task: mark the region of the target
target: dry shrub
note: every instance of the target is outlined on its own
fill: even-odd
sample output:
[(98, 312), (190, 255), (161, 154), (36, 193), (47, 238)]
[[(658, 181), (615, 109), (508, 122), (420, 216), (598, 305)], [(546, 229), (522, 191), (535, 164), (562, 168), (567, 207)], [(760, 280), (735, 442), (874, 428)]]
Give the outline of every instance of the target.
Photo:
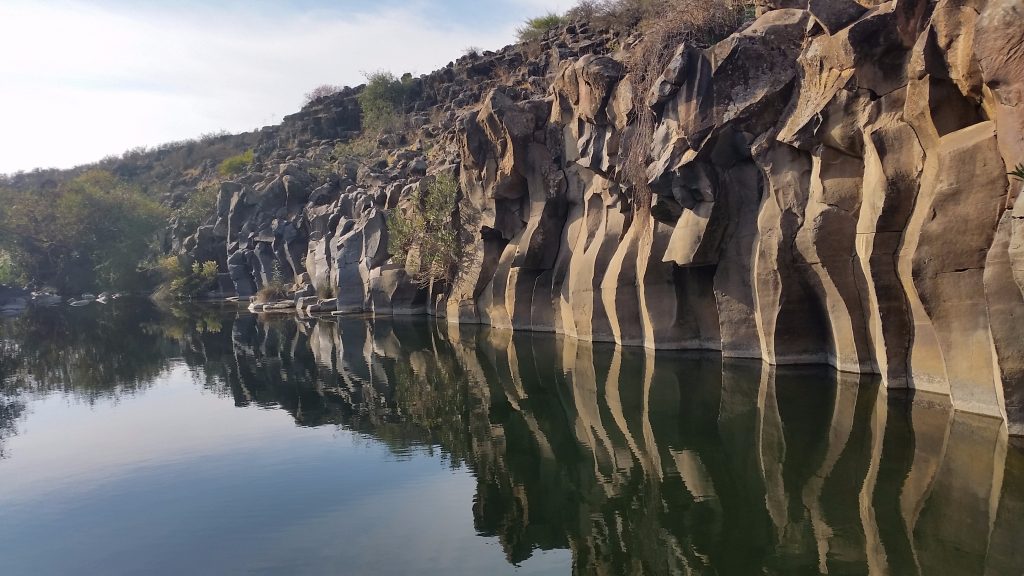
[(284, 281), (284, 273), (283, 268), (280, 262), (275, 259), (273, 266), (270, 280), (263, 285), (257, 292), (255, 296), (255, 302), (262, 304), (276, 302), (290, 299), (290, 295), (287, 287)]
[(331, 96), (340, 92), (345, 88), (339, 86), (327, 84), (323, 84), (314, 88), (309, 92), (305, 94), (304, 100), (304, 104), (307, 105), (317, 100)]
[(622, 172), (625, 183), (633, 186), (634, 208), (639, 211), (649, 208), (652, 193), (648, 185), (649, 146), (655, 129), (656, 118), (646, 101), (652, 87), (663, 72), (677, 48), (684, 43), (706, 47), (720, 40), (740, 27), (748, 15), (749, 0), (584, 0), (566, 15), (574, 19), (585, 20), (597, 26), (625, 34), (635, 32), (625, 63), (633, 88), (634, 109), (636, 116), (632, 142), (640, 145), (624, 146), (627, 151), (623, 159)]
[(580, 0), (577, 5), (568, 11), (563, 18), (565, 22), (581, 20), (612, 31), (629, 32), (636, 30), (646, 33), (654, 26), (681, 27), (696, 40), (703, 38), (708, 42), (714, 41), (735, 30), (752, 9), (753, 3), (749, 0)]
[(262, 304), (273, 303), (291, 299), (286, 287), (282, 284), (277, 282), (271, 282), (266, 284), (258, 290), (255, 296), (255, 302)]
[(581, 0), (576, 6), (567, 12), (566, 17), (571, 20), (582, 20), (603, 28), (614, 31), (629, 31), (633, 29), (648, 15), (652, 13), (653, 4), (658, 0)]

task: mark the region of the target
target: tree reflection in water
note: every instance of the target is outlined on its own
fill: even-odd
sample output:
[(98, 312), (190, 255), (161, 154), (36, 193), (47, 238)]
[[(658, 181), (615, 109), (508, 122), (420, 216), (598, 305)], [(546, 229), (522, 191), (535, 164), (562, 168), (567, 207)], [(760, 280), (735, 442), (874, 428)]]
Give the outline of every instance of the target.
[(814, 367), (777, 369), (751, 362), (594, 345), (550, 335), (515, 334), (478, 327), (450, 327), (419, 319), (297, 321), (290, 317), (262, 319), (230, 309), (194, 307), (163, 311), (141, 303), (73, 310), (38, 310), (23, 318), (0, 322), (0, 452), (25, 408), (24, 395), (59, 392), (85, 400), (140, 392), (178, 361), (189, 365), (200, 384), (242, 405), (285, 409), (299, 426), (344, 426), (383, 443), (399, 456), (413, 450), (438, 451), (451, 466), (469, 466), (478, 481), (472, 514), (479, 534), (499, 537), (509, 562), (520, 563), (538, 549), (572, 549), (579, 574), (792, 573), (866, 574), (1020, 574), (1024, 569), (1024, 454), (1009, 443), (1002, 422), (952, 411), (942, 398), (890, 395), (876, 380)]

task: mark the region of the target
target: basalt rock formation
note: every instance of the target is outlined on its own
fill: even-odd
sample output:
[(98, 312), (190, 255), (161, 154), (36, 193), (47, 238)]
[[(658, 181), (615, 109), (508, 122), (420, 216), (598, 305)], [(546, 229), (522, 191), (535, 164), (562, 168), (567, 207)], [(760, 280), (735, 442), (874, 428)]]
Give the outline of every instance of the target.
[[(335, 141), (355, 129), (349, 91), (292, 117), (278, 133), (299, 145), (265, 150), (252, 172), (222, 186), (217, 215), (187, 243), (196, 259), (220, 261), (241, 296), (251, 296), (279, 268), (304, 297), (323, 290), (336, 293), (338, 310), (435, 314), (455, 323), (483, 323), (516, 330), (552, 331), (583, 339), (662, 349), (713, 349), (728, 357), (758, 358), (770, 364), (828, 363), (844, 372), (881, 374), (883, 385), (946, 394), (956, 409), (1005, 419), (1012, 434), (1024, 434), (1024, 341), (1018, 320), (1024, 316), (1024, 205), (1014, 204), (1022, 186), (1006, 173), (1024, 159), (1024, 6), (1016, 0), (852, 1), (764, 3), (757, 18), (712, 47), (682, 44), (648, 93), (641, 94), (625, 63), (636, 37), (616, 36), (578, 23), (539, 42), (467, 57), (416, 82), (418, 98), (408, 110), (412, 133), (386, 142), (389, 155), (361, 165), (332, 157)], [(414, 258), (399, 263), (389, 251), (386, 213), (416, 204), (438, 173), (457, 174), (462, 194), (457, 212), (466, 253), (453, 279), (423, 288), (410, 279)], [(640, 149), (646, 178), (631, 178), (629, 161)], [(653, 118), (653, 131), (640, 130), (645, 118)]]

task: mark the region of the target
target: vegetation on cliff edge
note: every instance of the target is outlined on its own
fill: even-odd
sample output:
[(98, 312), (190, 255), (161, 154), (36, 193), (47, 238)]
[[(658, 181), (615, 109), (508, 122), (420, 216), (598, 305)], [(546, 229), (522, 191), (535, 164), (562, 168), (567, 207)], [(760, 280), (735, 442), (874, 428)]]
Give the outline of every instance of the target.
[(240, 173), (250, 166), (254, 159), (254, 151), (250, 149), (242, 153), (228, 158), (221, 162), (218, 166), (218, 171), (221, 176), (232, 176)]
[(304, 100), (304, 104), (307, 105), (317, 100), (331, 96), (340, 92), (344, 89), (344, 87), (330, 84), (322, 84), (305, 94)]
[(393, 73), (386, 71), (377, 71), (366, 74), (367, 83), (359, 94), (358, 98), (362, 114), (362, 127), (364, 132), (370, 132), (379, 133), (400, 128), (399, 124), (412, 91), (412, 74), (406, 74), (401, 78), (396, 77)]
[[(648, 95), (678, 48), (685, 43), (698, 47), (707, 47), (721, 40), (741, 27), (753, 15), (751, 0), (583, 0), (566, 14), (567, 19), (592, 23), (601, 27), (625, 33), (637, 31), (636, 40), (630, 45), (624, 61), (632, 85), (633, 108), (636, 112), (635, 125), (631, 138), (635, 142), (650, 142), (654, 136), (656, 121), (655, 113), (647, 103)], [(634, 210), (643, 212), (649, 209), (652, 193), (648, 184), (647, 167), (651, 161), (647, 146), (624, 146), (622, 173), (626, 182), (633, 187)]]
[(174, 211), (173, 215), (176, 219), (180, 229), (194, 232), (197, 228), (205, 223), (209, 218), (215, 214), (217, 202), (217, 190), (212, 184), (200, 187), (189, 195), (186, 201)]
[(521, 42), (534, 42), (540, 40), (548, 32), (565, 26), (570, 20), (566, 17), (553, 12), (549, 12), (542, 16), (527, 19), (521, 26), (516, 29), (516, 33), (517, 39)]

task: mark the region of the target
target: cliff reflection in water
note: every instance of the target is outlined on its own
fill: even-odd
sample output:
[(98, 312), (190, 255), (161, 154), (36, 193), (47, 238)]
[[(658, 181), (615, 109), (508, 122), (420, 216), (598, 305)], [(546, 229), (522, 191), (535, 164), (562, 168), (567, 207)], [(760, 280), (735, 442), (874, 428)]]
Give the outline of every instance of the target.
[[(467, 465), (477, 477), (477, 491), (472, 512), (479, 533), (499, 537), (509, 561), (518, 564), (538, 549), (571, 548), (579, 574), (793, 573), (1019, 575), (1024, 569), (1024, 454), (1008, 443), (1002, 422), (951, 411), (941, 400), (893, 398), (872, 379), (815, 368), (776, 370), (756, 362), (731, 362), (582, 343), (559, 337), (440, 326), (424, 319), (373, 321), (353, 317), (332, 321), (262, 320), (232, 311), (196, 310), (174, 316), (151, 314), (133, 328), (110, 311), (56, 327), (35, 323), (64, 354), (48, 353), (43, 342), (12, 347), (12, 326), (3, 331), (7, 404), (40, 381), (74, 373), (86, 396), (116, 389), (135, 391), (178, 355), (198, 371), (207, 387), (231, 397), (237, 405), (259, 405), (287, 410), (301, 426), (340, 425), (363, 432), (399, 452), (438, 448), (453, 465)], [(103, 358), (106, 365), (89, 372), (87, 358)]]

